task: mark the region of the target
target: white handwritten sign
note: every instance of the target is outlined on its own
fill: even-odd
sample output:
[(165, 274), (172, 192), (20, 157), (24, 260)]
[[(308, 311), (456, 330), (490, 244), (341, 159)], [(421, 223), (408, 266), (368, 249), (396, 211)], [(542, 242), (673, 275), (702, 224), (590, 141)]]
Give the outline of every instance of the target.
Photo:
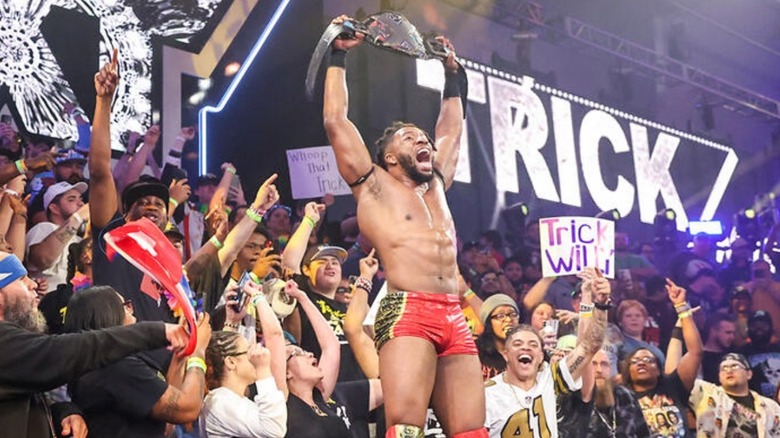
[(326, 194), (341, 195), (352, 194), (346, 182), (341, 178), (336, 165), (335, 155), (331, 146), (319, 146), (286, 151), (293, 199), (317, 198)]
[(575, 274), (587, 267), (599, 267), (606, 278), (614, 278), (614, 222), (606, 220), (587, 217), (555, 217), (539, 219), (540, 238), (543, 276), (548, 277)]

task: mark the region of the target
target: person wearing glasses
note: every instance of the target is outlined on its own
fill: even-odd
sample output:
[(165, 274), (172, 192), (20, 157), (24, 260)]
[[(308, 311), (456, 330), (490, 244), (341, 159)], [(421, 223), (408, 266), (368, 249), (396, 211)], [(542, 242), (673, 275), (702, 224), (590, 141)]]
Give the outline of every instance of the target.
[(319, 361), (313, 354), (292, 343), (286, 346), (286, 377), (289, 394), (287, 405), (288, 410), (287, 437), (295, 438), (351, 437), (358, 438), (368, 438), (368, 413), (383, 404), (383, 393), (379, 379), (362, 380), (337, 383), (339, 369), (341, 348), (338, 338), (327, 321), (307, 295), (292, 282), (288, 282), (287, 294), (298, 301), (299, 307), (308, 317), (322, 351)]
[(210, 393), (206, 396), (200, 418), (201, 437), (213, 438), (245, 437), (261, 438), (284, 437), (287, 431), (287, 415), (286, 398), (288, 393), (285, 375), (286, 348), (282, 328), (273, 310), (258, 287), (251, 282), (243, 287), (257, 311), (258, 323), (262, 329), (262, 344), (250, 341), (236, 331), (234, 327), (226, 326), (225, 330), (214, 333), (206, 351), (207, 383)]
[[(685, 418), (685, 409), (703, 357), (703, 345), (697, 328), (692, 316), (694, 312), (686, 300), (686, 290), (667, 279), (666, 291), (677, 312), (680, 327), (673, 330), (667, 353), (666, 372), (662, 367), (660, 358), (647, 348), (640, 348), (628, 355), (622, 375), (623, 381), (628, 388), (632, 389), (641, 408), (652, 437), (662, 436), (679, 438), (691, 436), (683, 421), (673, 424), (658, 421), (658, 414), (668, 419), (672, 413), (678, 418)], [(687, 351), (681, 358), (682, 344), (683, 340)]]
[[(204, 361), (205, 351), (211, 337), (207, 314), (198, 319), (196, 348), (186, 361), (186, 369), (184, 359), (175, 355), (168, 370), (163, 369), (148, 352), (138, 353), (106, 367), (83, 375), (68, 386), (73, 401), (84, 413), (91, 437), (164, 437), (167, 423), (176, 424), (188, 424), (197, 419), (201, 409), (205, 384), (206, 365)], [(135, 324), (136, 320), (133, 314), (133, 303), (125, 299), (110, 286), (95, 286), (74, 294), (70, 299), (65, 318), (65, 331), (71, 333), (83, 332)]]
[(749, 389), (748, 383), (752, 376), (750, 366), (746, 357), (738, 353), (728, 353), (721, 359), (719, 367), (719, 386), (697, 378), (689, 399), (690, 404), (696, 415), (697, 437), (721, 436), (732, 437), (768, 437), (780, 436), (780, 407), (776, 402)]
[(517, 304), (510, 296), (503, 294), (494, 294), (483, 302), (480, 312), (480, 318), (485, 329), (476, 341), (480, 361), (482, 368), (483, 379), (486, 381), (506, 370), (506, 361), (501, 353), (505, 350), (506, 333), (512, 328), (519, 324), (520, 316)]

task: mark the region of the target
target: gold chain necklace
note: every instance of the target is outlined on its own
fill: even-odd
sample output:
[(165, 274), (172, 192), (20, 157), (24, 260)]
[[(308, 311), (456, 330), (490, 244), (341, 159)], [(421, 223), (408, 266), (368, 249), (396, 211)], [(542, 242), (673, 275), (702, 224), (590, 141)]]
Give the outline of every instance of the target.
[(506, 376), (506, 372), (502, 377), (504, 382), (507, 384), (511, 391), (518, 404), (522, 408), (527, 408), (531, 405), (532, 397), (531, 395), (526, 395), (524, 398), (525, 402), (522, 402), (517, 394), (515, 389), (515, 385), (514, 385), (507, 381)]

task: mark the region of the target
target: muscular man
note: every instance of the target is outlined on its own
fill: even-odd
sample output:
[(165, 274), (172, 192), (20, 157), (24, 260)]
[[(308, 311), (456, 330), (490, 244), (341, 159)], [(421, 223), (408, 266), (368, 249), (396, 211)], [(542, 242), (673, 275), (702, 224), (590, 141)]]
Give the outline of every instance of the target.
[[(457, 77), (458, 66), (453, 51), (445, 61), (445, 89), (433, 144), (425, 131), (410, 123), (394, 123), (377, 143), (377, 165), (373, 163), (359, 132), (347, 117), (348, 99), (345, 77), (345, 52), (359, 45), (364, 37), (360, 34), (356, 39), (334, 41), (325, 81), (324, 126), (335, 152), (340, 174), (350, 185), (357, 202), (357, 213), (361, 231), (375, 246), (385, 268), (389, 293), (382, 303), (376, 322), (376, 336), (389, 437), (421, 437), (428, 405), (431, 401), (448, 437), (485, 437), (482, 380), (476, 347), (459, 306), (457, 277), (455, 228), (444, 193), (453, 181), (463, 120), (463, 111)], [(440, 40), (452, 51), (450, 41)], [(346, 17), (342, 16), (333, 21), (340, 24)]]

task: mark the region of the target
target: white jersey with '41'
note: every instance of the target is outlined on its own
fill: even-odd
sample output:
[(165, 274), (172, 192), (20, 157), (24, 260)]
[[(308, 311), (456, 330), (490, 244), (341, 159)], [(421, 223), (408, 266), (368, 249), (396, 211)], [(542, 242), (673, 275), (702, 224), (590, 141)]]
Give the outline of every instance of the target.
[(528, 391), (507, 383), (505, 377), (506, 372), (498, 375), (486, 383), (486, 424), (491, 438), (558, 438), (556, 411), (556, 398), (558, 394), (564, 394), (581, 389), (582, 379), (573, 380), (564, 359), (552, 365), (544, 363), (537, 376), (537, 383)]

